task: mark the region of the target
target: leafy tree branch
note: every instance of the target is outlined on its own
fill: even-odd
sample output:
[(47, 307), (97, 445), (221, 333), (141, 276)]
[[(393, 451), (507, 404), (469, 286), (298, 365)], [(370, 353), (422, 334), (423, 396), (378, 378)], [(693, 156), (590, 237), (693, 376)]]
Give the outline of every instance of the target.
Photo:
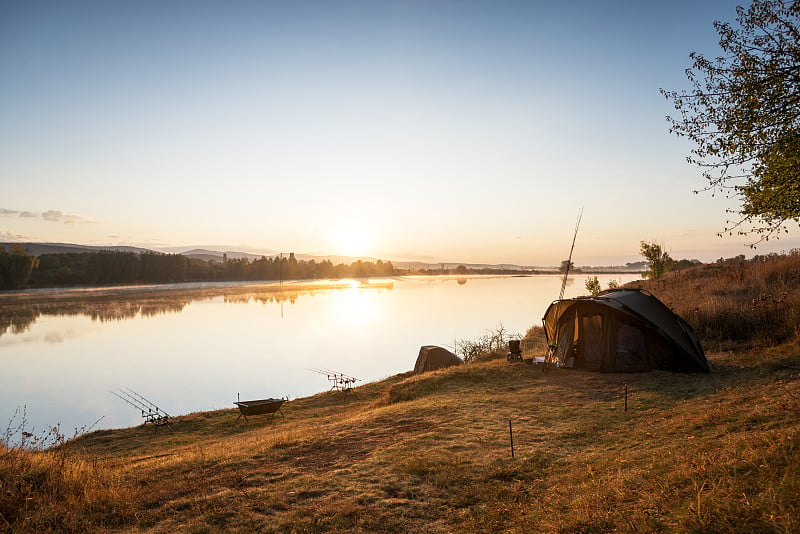
[(759, 242), (788, 231), (787, 224), (800, 222), (800, 1), (754, 0), (749, 8), (737, 7), (736, 23), (714, 22), (723, 56), (712, 59), (696, 52), (690, 55), (693, 62), (686, 75), (693, 88), (688, 91), (660, 91), (674, 104), (678, 117), (668, 117), (671, 132), (691, 140), (695, 146), (686, 160), (700, 167), (708, 184), (703, 190), (740, 198), (741, 208), (731, 212), (737, 216), (721, 233), (756, 234)]

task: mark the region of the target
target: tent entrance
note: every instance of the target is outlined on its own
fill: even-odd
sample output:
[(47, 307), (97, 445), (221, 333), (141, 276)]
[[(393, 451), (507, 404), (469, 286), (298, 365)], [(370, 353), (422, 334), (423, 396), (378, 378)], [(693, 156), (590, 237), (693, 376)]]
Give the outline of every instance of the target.
[(648, 360), (644, 333), (642, 329), (632, 324), (625, 322), (621, 322), (618, 330), (615, 369), (621, 372), (637, 372), (647, 370), (650, 366)]
[(572, 368), (576, 363), (576, 347), (578, 336), (578, 330), (576, 327), (576, 315), (574, 311), (568, 311), (561, 319), (556, 327), (558, 329), (557, 338), (557, 344), (554, 355), (555, 361), (559, 362), (562, 366)]
[(577, 366), (589, 370), (596, 371), (601, 370), (605, 351), (604, 332), (604, 325), (603, 316), (599, 314), (581, 316), (580, 321), (579, 345)]

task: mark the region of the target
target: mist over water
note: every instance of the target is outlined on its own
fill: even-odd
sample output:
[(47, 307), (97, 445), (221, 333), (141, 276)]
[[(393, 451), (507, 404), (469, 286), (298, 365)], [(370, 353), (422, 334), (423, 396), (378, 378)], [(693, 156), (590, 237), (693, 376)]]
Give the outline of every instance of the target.
[[(558, 296), (561, 284), (561, 276), (543, 275), (520, 277), (405, 277), (392, 279), (274, 284), (229, 283), (24, 292), (0, 296), (0, 427), (17, 426), (24, 410), (26, 431), (40, 434), (57, 423), (68, 438), (85, 427), (114, 428), (142, 424), (141, 414), (110, 392), (130, 387), (172, 415), (233, 407), (233, 401), (271, 397), (300, 398), (330, 389), (328, 379), (310, 369), (329, 368), (361, 379), (356, 385), (412, 370), (420, 346), (431, 344), (452, 348), (457, 339), (473, 339), (501, 325), (508, 331), (523, 335), (530, 326), (539, 325), (547, 305)], [(587, 274), (570, 277), (565, 296), (586, 295), (584, 284)], [(603, 288), (613, 279), (623, 283), (638, 278), (634, 275), (598, 275)]]

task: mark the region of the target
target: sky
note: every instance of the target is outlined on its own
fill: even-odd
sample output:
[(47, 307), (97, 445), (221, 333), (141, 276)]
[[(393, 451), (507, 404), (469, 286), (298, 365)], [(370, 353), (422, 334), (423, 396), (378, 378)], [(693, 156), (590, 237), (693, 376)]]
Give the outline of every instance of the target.
[(201, 246), (272, 253), (363, 255), (400, 261), (557, 265), (567, 257), (578, 212), (584, 210), (573, 259), (577, 265), (609, 265), (641, 260), (639, 241), (658, 241), (674, 258), (701, 259), (782, 252), (800, 246), (800, 229), (750, 250), (757, 237), (718, 237), (737, 201), (693, 192), (706, 186), (698, 168), (685, 162), (692, 145), (669, 133), (665, 117), (675, 111), (658, 89), (688, 89), (689, 52), (719, 53), (713, 20), (734, 20), (735, 1), (419, 1), (81, 1), (0, 0), (0, 240), (143, 246), (163, 250)]

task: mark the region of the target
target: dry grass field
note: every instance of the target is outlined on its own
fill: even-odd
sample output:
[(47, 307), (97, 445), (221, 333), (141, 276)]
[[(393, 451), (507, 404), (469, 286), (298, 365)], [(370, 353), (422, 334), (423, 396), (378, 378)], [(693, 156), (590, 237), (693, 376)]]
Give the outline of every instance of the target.
[[(285, 418), (253, 417), (247, 425), (232, 409), (177, 417), (169, 429), (149, 427), (96, 431), (42, 452), (0, 447), (0, 531), (13, 532), (515, 532), (635, 532), (800, 532), (800, 257), (795, 255), (762, 262), (727, 262), (702, 266), (641, 284), (696, 325), (715, 371), (709, 375), (667, 373), (605, 374), (506, 363), (504, 355), (419, 376), (399, 375), (345, 392), (334, 391), (285, 403)], [(531, 329), (529, 351), (541, 353), (541, 329)], [(514, 457), (511, 450), (509, 422), (513, 431)]]

